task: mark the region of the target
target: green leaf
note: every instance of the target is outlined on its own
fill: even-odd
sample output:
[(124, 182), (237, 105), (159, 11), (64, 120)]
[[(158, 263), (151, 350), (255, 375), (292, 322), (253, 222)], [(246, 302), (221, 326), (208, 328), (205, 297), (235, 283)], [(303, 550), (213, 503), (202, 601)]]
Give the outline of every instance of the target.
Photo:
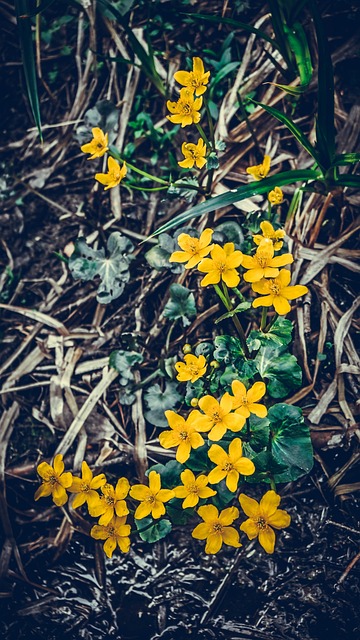
[(253, 456), (251, 454), (251, 447), (244, 442), (244, 455), (252, 459), (256, 470), (254, 474), (250, 476), (247, 476), (243, 479), (250, 484), (265, 482), (270, 483), (270, 475), (276, 477), (280, 474), (286, 472), (287, 468), (286, 464), (279, 463), (268, 450), (264, 450)]
[(244, 235), (242, 230), (240, 226), (237, 222), (233, 221), (226, 221), (217, 226), (214, 232), (212, 240), (214, 242), (220, 243), (225, 242), (232, 242), (236, 245), (240, 246), (244, 240)]
[(339, 154), (335, 156), (332, 162), (332, 166), (339, 166), (355, 164), (355, 163), (360, 162), (360, 153), (346, 153), (342, 154)]
[(270, 38), (267, 33), (249, 25), (250, 24), (227, 18), (207, 14), (185, 13), (184, 15), (191, 17), (193, 19), (195, 19), (213, 22), (217, 24), (227, 24), (238, 29), (247, 31), (256, 35), (268, 42), (276, 49), (280, 49), (275, 39)]
[[(189, 203), (193, 201), (197, 194), (197, 187), (199, 187), (199, 183), (197, 177), (183, 177), (173, 183), (172, 182), (167, 191), (167, 195), (170, 197), (183, 198), (189, 202)], [(157, 236), (157, 233), (153, 234)]]
[(234, 492), (232, 492), (227, 488), (225, 479), (216, 484), (211, 485), (211, 487), (214, 491), (218, 491), (216, 495), (211, 497), (211, 502), (220, 510), (224, 509), (234, 498)]
[(185, 287), (177, 283), (173, 283), (170, 287), (170, 299), (166, 304), (163, 313), (164, 317), (173, 320), (177, 320), (181, 319), (184, 327), (190, 325), (190, 318), (194, 317), (197, 313), (194, 294)]
[(274, 349), (267, 346), (261, 348), (254, 361), (261, 376), (266, 381), (267, 387), (267, 392), (274, 398), (282, 398), (287, 396), (293, 391), (301, 386), (302, 380), (302, 372), (300, 367), (297, 362), (296, 358), (287, 351), (283, 352), (279, 349)]
[(181, 225), (194, 218), (210, 212), (235, 203), (255, 195), (266, 193), (275, 187), (293, 183), (300, 181), (305, 181), (323, 179), (322, 173), (312, 170), (293, 170), (280, 173), (268, 178), (258, 181), (253, 181), (248, 184), (214, 197), (182, 213), (163, 225), (150, 236), (151, 238)]
[(238, 359), (244, 359), (244, 354), (242, 346), (240, 339), (232, 336), (226, 335), (221, 335), (215, 337), (214, 342), (215, 349), (214, 352), (214, 359), (221, 363), (228, 364), (236, 363)]
[(204, 379), (199, 379), (192, 383), (187, 381), (186, 388), (185, 402), (189, 407), (191, 404), (191, 400), (195, 398), (199, 399), (204, 393)]
[[(133, 390), (133, 388), (126, 386), (125, 386), (118, 390), (118, 397), (120, 404), (127, 406), (131, 406), (135, 401), (136, 400), (136, 396)], [(131, 381), (126, 381), (129, 382)]]
[(360, 189), (360, 176), (356, 175), (353, 175), (347, 174), (345, 175), (341, 175), (336, 179), (335, 184), (339, 186), (348, 187), (356, 189)]
[(179, 499), (175, 498), (168, 502), (166, 506), (166, 511), (167, 515), (175, 525), (184, 525), (188, 523), (193, 517), (195, 513), (195, 508), (182, 508), (183, 499)]
[(251, 302), (245, 301), (236, 306), (236, 308), (231, 311), (224, 314), (215, 320), (215, 324), (217, 324), (226, 319), (230, 318), (239, 313), (241, 313), (247, 310), (252, 306)]
[(213, 150), (207, 157), (207, 164), (206, 166), (207, 170), (215, 169), (219, 168), (219, 162), (217, 154)]
[(144, 415), (147, 421), (154, 426), (163, 427), (169, 426), (164, 413), (167, 410), (173, 410), (177, 404), (183, 400), (182, 396), (177, 391), (177, 384), (174, 382), (166, 382), (164, 391), (162, 391), (160, 385), (156, 384), (147, 389), (144, 395), (144, 398), (148, 408)]
[(303, 147), (314, 159), (320, 168), (322, 166), (319, 155), (315, 148), (311, 144), (306, 137), (293, 121), (287, 116), (275, 108), (255, 101), (252, 101), (256, 104), (260, 106), (271, 115), (273, 116), (288, 128), (289, 130), (296, 139)]
[(268, 332), (259, 331), (255, 330), (250, 332), (247, 342), (250, 351), (258, 350), (262, 345), (277, 348), (286, 346), (291, 342), (293, 326), (291, 321), (281, 316), (279, 316), (271, 327)]
[(32, 39), (32, 31), (30, 13), (28, 0), (15, 0), (15, 5), (16, 17), (18, 28), (22, 61), (26, 84), (29, 101), (35, 124), (38, 130), (41, 142), (43, 141), (41, 126), (41, 122), (40, 107), (37, 86), (36, 69), (33, 40)]
[(105, 100), (98, 101), (92, 108), (87, 110), (84, 115), (84, 122), (76, 128), (75, 137), (80, 146), (87, 143), (93, 138), (92, 131), (93, 127), (98, 127), (108, 134), (110, 143), (114, 142), (117, 136), (118, 123), (119, 119), (119, 110), (111, 100), (103, 99)]
[(162, 539), (168, 535), (172, 529), (172, 526), (170, 521), (166, 519), (163, 519), (159, 521), (155, 521), (150, 517), (140, 519), (135, 519), (135, 522), (140, 538), (144, 541), (152, 544)]
[(150, 474), (150, 471), (155, 471), (159, 473), (161, 477), (161, 484), (162, 488), (168, 489), (172, 489), (180, 484), (181, 484), (180, 475), (183, 470), (184, 470), (184, 466), (175, 460), (171, 460), (164, 465), (162, 464), (157, 464), (149, 468), (146, 475)]
[(196, 474), (199, 473), (207, 473), (213, 468), (213, 464), (210, 460), (208, 456), (208, 451), (209, 447), (207, 443), (197, 449), (191, 451), (190, 457), (186, 462), (186, 466)]
[(131, 370), (136, 364), (142, 363), (143, 359), (142, 355), (134, 351), (116, 350), (111, 353), (109, 359), (109, 366), (113, 368), (119, 372), (120, 376), (119, 381), (121, 386), (126, 386), (129, 382), (133, 380), (134, 376)]
[(268, 418), (270, 422), (271, 436), (271, 451), (274, 458), (279, 464), (284, 464), (288, 467), (286, 471), (275, 474), (275, 482), (286, 482), (293, 481), (310, 472), (313, 465), (313, 452), (311, 442), (309, 429), (305, 424), (301, 409), (298, 407), (282, 403), (275, 405), (269, 409)]
[(74, 278), (86, 281), (92, 280), (95, 276), (99, 276), (101, 281), (98, 289), (97, 300), (101, 303), (106, 304), (119, 297), (123, 293), (126, 283), (130, 280), (129, 265), (131, 258), (128, 254), (133, 251), (133, 243), (119, 232), (115, 232), (110, 235), (107, 243), (108, 257), (105, 257), (105, 249), (95, 250), (88, 246), (84, 239), (79, 239), (76, 243), (74, 252), (69, 260), (69, 268)]
[(259, 418), (254, 414), (250, 414), (250, 417), (248, 418), (248, 422), (250, 434), (250, 439), (249, 443), (254, 451), (257, 452), (268, 446), (270, 429), (269, 426), (269, 418)]
[(211, 358), (213, 354), (214, 348), (213, 344), (209, 342), (201, 342), (196, 346), (195, 351), (195, 355), (198, 356), (202, 355), (206, 357), (207, 358)]

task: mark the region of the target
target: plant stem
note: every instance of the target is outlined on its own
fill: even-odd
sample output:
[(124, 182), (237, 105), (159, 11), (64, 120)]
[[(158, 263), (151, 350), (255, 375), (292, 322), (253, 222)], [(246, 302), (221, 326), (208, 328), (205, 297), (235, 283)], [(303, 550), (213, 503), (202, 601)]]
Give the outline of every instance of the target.
[(212, 149), (215, 150), (215, 142), (214, 127), (213, 122), (208, 104), (207, 100), (204, 97), (204, 103), (208, 120), (211, 143)]
[(211, 143), (207, 137), (203, 129), (200, 124), (196, 124), (196, 126), (200, 135), (204, 141), (206, 145), (209, 149), (212, 149), (212, 145)]
[(266, 324), (267, 320), (267, 308), (265, 307), (263, 307), (262, 312), (260, 328), (261, 331), (265, 331)]
[[(215, 290), (218, 295), (222, 301), (228, 312), (230, 312), (234, 310), (229, 294), (226, 284), (222, 282), (223, 292), (218, 285), (214, 285)], [(243, 329), (238, 317), (235, 313), (232, 317), (232, 320), (239, 335), (240, 339), (244, 352), (246, 358), (249, 359), (250, 355), (246, 341), (246, 337)]]
[(278, 317), (278, 314), (275, 312), (273, 317), (265, 328), (264, 331), (264, 333), (267, 333), (271, 328), (275, 322)]
[(272, 490), (276, 492), (276, 484), (272, 475), (269, 475), (270, 485)]
[(152, 181), (154, 181), (167, 186), (171, 186), (169, 182), (157, 177), (153, 176), (147, 172), (139, 169), (127, 161), (123, 159), (115, 147), (112, 144), (109, 148), (109, 155), (118, 161), (125, 162), (127, 167), (131, 169), (137, 173), (147, 178)]
[(150, 188), (140, 187), (132, 183), (126, 182), (124, 181), (122, 184), (127, 187), (131, 189), (139, 190), (140, 191), (151, 192), (163, 190), (168, 189), (168, 185), (160, 187)]

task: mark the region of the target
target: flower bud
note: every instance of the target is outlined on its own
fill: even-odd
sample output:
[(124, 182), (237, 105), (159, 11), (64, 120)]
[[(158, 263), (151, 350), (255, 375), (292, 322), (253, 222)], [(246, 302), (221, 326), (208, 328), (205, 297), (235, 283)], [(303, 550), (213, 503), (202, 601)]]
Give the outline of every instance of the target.
[(198, 399), (196, 398), (192, 398), (190, 404), (193, 407), (197, 407), (198, 405)]
[(185, 355), (188, 354), (190, 354), (192, 352), (192, 348), (190, 344), (189, 343), (185, 343), (187, 344), (183, 345), (182, 350)]
[(214, 369), (218, 369), (220, 366), (219, 362), (215, 360), (213, 360), (210, 362), (210, 366)]

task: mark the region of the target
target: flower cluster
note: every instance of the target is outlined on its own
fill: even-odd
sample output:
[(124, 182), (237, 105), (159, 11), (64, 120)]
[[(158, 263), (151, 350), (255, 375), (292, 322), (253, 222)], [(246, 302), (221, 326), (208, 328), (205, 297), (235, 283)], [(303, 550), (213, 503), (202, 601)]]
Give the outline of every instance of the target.
[[(184, 233), (179, 235), (178, 243), (182, 250), (173, 252), (170, 257), (170, 262), (182, 262), (187, 270), (196, 266), (201, 273), (207, 273), (200, 283), (203, 287), (223, 283), (230, 288), (237, 288), (241, 278), (237, 269), (241, 266), (244, 270), (243, 278), (245, 282), (251, 283), (252, 291), (264, 297), (253, 300), (253, 307), (267, 307), (274, 306), (276, 312), (280, 315), (285, 315), (292, 309), (288, 301), (304, 295), (308, 292), (308, 287), (301, 285), (290, 286), (291, 275), (288, 270), (279, 268), (289, 265), (294, 261), (291, 253), (285, 253), (275, 256), (276, 252), (282, 248), (285, 235), (285, 231), (281, 229), (275, 230), (271, 223), (264, 220), (260, 225), (262, 233), (254, 235), (253, 239), (257, 247), (254, 255), (246, 255), (235, 249), (234, 243), (230, 242), (226, 243), (222, 246), (218, 244), (211, 244), (213, 230), (205, 228), (199, 239)], [(182, 367), (183, 375), (186, 370)], [(187, 373), (191, 372), (188, 367)]]
[[(95, 173), (95, 179), (102, 184), (105, 185), (104, 189), (107, 190), (118, 185), (126, 175), (127, 169), (125, 162), (121, 168), (120, 165), (111, 155), (107, 160), (108, 173)], [(109, 150), (108, 141), (108, 133), (104, 133), (100, 128), (96, 127), (92, 129), (93, 137), (91, 141), (81, 146), (81, 152), (90, 154), (89, 160), (91, 160), (102, 157)]]
[[(189, 72), (181, 70), (174, 74), (174, 79), (182, 86), (179, 97), (177, 101), (167, 101), (167, 107), (171, 114), (167, 119), (174, 124), (180, 124), (182, 128), (193, 124), (198, 125), (201, 119), (201, 115), (200, 111), (203, 105), (203, 95), (206, 91), (209, 80), (210, 72), (205, 72), (203, 61), (198, 57), (193, 57), (193, 69)], [(181, 168), (192, 169), (195, 165), (198, 169), (202, 169), (206, 164), (207, 146), (201, 136), (196, 143), (186, 142), (182, 143), (182, 152), (185, 159), (177, 163)]]

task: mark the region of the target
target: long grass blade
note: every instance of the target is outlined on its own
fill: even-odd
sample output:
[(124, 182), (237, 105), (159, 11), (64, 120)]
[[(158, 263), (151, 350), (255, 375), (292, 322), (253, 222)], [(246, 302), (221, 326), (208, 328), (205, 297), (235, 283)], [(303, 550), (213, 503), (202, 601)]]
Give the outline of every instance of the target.
[(32, 35), (31, 22), (31, 18), (27, 17), (29, 14), (28, 0), (15, 0), (15, 6), (17, 23), (19, 32), (19, 36), (22, 60), (28, 96), (35, 124), (38, 130), (41, 142), (43, 141), (41, 126), (41, 120), (40, 107), (37, 87), (36, 68)]
[(311, 144), (306, 137), (293, 121), (288, 117), (284, 114), (275, 108), (264, 104), (253, 101), (256, 104), (260, 106), (286, 126), (293, 135), (298, 141), (314, 159), (321, 169), (323, 168), (320, 162), (320, 157), (315, 148)]
[(266, 193), (275, 187), (293, 183), (300, 181), (306, 181), (322, 179), (322, 174), (314, 170), (296, 170), (283, 172), (269, 178), (242, 186), (236, 189), (212, 198), (196, 206), (177, 216), (162, 226), (149, 237), (151, 238), (160, 234), (166, 232), (175, 227), (180, 226), (192, 219), (215, 210), (235, 203), (255, 195)]
[(289, 71), (294, 79), (296, 74), (296, 70), (292, 58), (287, 36), (284, 29), (286, 27), (284, 17), (281, 10), (280, 3), (276, 0), (267, 0), (271, 11), (272, 23), (276, 40), (279, 46), (280, 51)]
[(312, 14), (318, 43), (318, 117), (316, 125), (317, 137), (317, 144), (322, 166), (327, 169), (330, 168), (335, 151), (334, 99), (334, 79), (332, 62), (327, 40), (325, 33), (323, 24), (316, 1), (309, 3), (309, 9)]
[(337, 178), (335, 182), (336, 185), (345, 187), (349, 187), (357, 189), (360, 189), (360, 176), (356, 175), (352, 175), (346, 174), (347, 175), (342, 175)]
[(360, 162), (360, 153), (345, 153), (343, 154), (339, 154), (335, 156), (333, 162), (332, 161), (332, 166), (339, 166), (355, 164), (355, 163)]

